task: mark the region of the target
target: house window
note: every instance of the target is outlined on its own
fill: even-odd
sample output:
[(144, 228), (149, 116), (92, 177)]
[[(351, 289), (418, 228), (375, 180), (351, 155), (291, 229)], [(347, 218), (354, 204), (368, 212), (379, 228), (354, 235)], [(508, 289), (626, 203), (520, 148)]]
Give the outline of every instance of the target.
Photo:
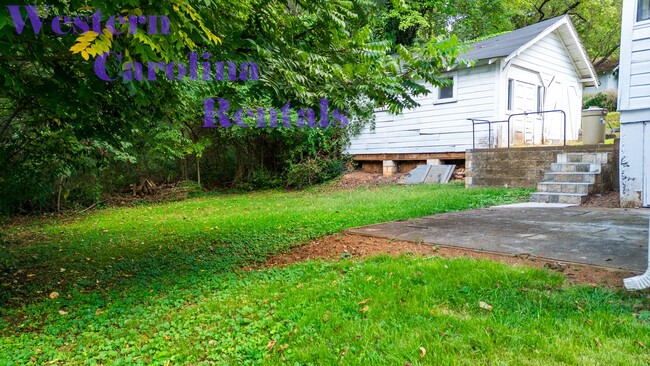
[(641, 21), (645, 20), (650, 19), (650, 0), (638, 0), (637, 17), (637, 21)]
[(507, 105), (507, 110), (513, 110), (514, 98), (514, 79), (508, 79), (508, 86)]
[(453, 78), (448, 78), (448, 80), (450, 80), (451, 85), (441, 87), (440, 86), (438, 100), (444, 99), (452, 99), (454, 96), (453, 89), (454, 91)]
[(539, 112), (543, 111), (544, 105), (544, 89), (542, 86), (538, 86), (537, 89), (537, 111)]
[(454, 76), (446, 77), (448, 83), (447, 85), (438, 87), (437, 92), (435, 104), (453, 102), (457, 101), (457, 75), (452, 75)]

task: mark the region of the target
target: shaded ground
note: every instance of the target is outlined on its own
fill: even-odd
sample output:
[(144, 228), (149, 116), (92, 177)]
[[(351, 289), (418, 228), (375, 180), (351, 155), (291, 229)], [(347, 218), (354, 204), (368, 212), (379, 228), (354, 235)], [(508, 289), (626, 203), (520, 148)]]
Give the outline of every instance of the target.
[(436, 255), (444, 258), (465, 257), (492, 260), (512, 265), (522, 265), (549, 269), (561, 273), (569, 283), (580, 284), (598, 285), (621, 288), (623, 279), (635, 275), (631, 272), (576, 264), (568, 264), (527, 255), (502, 255), (465, 249), (461, 249), (435, 245), (420, 244), (404, 241), (386, 239), (347, 234), (336, 234), (313, 241), (307, 245), (296, 247), (286, 253), (273, 256), (264, 264), (268, 267), (277, 266), (285, 266), (293, 263), (316, 259), (331, 260), (338, 260), (342, 258), (365, 258), (376, 255), (385, 254), (396, 256), (402, 254), (427, 255)]
[(586, 202), (581, 206), (592, 207), (615, 208), (620, 208), (620, 196), (619, 192), (612, 191), (602, 194), (596, 194), (588, 198), (587, 202)]

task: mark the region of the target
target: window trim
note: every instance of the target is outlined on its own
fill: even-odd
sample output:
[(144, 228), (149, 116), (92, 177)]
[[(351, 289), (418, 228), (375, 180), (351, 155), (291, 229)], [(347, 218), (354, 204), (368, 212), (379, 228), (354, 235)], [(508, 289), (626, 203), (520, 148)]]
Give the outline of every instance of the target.
[(515, 94), (516, 82), (514, 78), (510, 77), (507, 80), (506, 101), (506, 111), (508, 112), (512, 112), (513, 110)]
[(458, 101), (458, 73), (454, 73), (441, 76), (444, 78), (451, 78), (453, 83), (452, 88), (452, 98), (440, 98), (441, 87), (436, 87), (434, 93), (434, 105), (450, 103), (454, 103)]
[[(636, 0), (635, 3), (636, 8), (635, 9), (635, 24), (650, 24), (650, 12), (648, 16), (648, 17), (643, 19), (639, 19), (641, 7), (640, 6), (642, 1), (646, 1), (644, 0)], [(650, 3), (649, 6), (650, 8)]]

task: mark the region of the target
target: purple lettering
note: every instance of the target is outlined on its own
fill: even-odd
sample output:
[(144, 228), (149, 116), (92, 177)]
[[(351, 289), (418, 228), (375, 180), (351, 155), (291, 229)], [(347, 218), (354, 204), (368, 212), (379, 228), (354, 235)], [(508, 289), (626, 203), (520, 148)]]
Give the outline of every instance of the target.
[(189, 71), (190, 77), (189, 75), (190, 80), (194, 80), (193, 81), (198, 79), (198, 54), (195, 52), (190, 52), (189, 55)]
[(164, 16), (148, 16), (148, 34), (157, 34), (157, 19), (160, 18), (161, 22), (161, 33), (159, 34), (168, 35), (170, 32), (170, 21), (168, 17), (163, 15)]
[(138, 62), (128, 62), (123, 66), (125, 67), (124, 80), (128, 81), (132, 81), (134, 80), (139, 81), (143, 81), (142, 65)]
[(136, 34), (138, 30), (138, 24), (146, 24), (147, 18), (144, 16), (140, 16), (130, 15), (128, 16), (129, 28), (129, 34)]
[[(73, 28), (75, 34), (82, 34), (86, 32), (90, 31), (90, 27), (87, 22), (87, 17), (82, 17), (76, 16), (74, 19), (74, 26), (78, 28)], [(85, 22), (82, 18), (86, 19)]]
[[(7, 5), (16, 29), (17, 34), (22, 34), (27, 18), (22, 18), (20, 11), (20, 6), (11, 5)], [(27, 12), (28, 17), (33, 28), (35, 34), (39, 34), (40, 30), (41, 30), (44, 18), (39, 18), (38, 13), (36, 6), (24, 6)], [(46, 6), (45, 9), (48, 10), (50, 6)]]
[(214, 113), (214, 99), (210, 98), (206, 99), (204, 99), (204, 122), (203, 127), (206, 128), (215, 128)]
[(223, 81), (224, 73), (224, 62), (215, 62), (215, 70), (216, 74), (215, 76), (215, 80), (219, 81)]
[[(212, 80), (210, 70), (210, 63), (208, 62), (202, 62), (202, 68), (203, 80), (206, 81), (210, 81)], [(208, 52), (204, 52), (202, 56), (204, 60), (205, 60), (209, 59), (210, 55)]]
[(347, 126), (349, 121), (348, 122), (347, 111), (346, 109), (345, 114), (343, 114), (338, 110), (340, 109), (335, 109), (333, 112), (333, 118), (340, 122), (341, 127), (343, 127)]
[(261, 108), (258, 108), (257, 111), (257, 127), (264, 128), (262, 127), (266, 127), (265, 114), (265, 109)]
[(61, 28), (61, 20), (63, 20), (63, 24), (69, 25), (73, 24), (69, 17), (65, 16), (67, 15), (63, 15), (61, 16), (55, 17), (52, 22), (52, 28), (55, 33), (61, 35), (70, 33), (70, 29), (64, 32)]
[(316, 125), (316, 113), (311, 109), (302, 109), (298, 110), (298, 117), (296, 122), (297, 126), (301, 128), (305, 127), (304, 122), (305, 118), (305, 114), (307, 114), (307, 126), (312, 128), (317, 126)]
[(328, 99), (320, 99), (320, 126), (326, 128), (324, 127), (328, 127), (329, 123)]
[[(114, 35), (119, 35), (123, 33), (119, 31), (118, 31), (115, 25), (115, 16), (112, 16), (107, 20), (106, 25), (106, 29), (107, 29)], [(120, 24), (125, 24), (125, 21), (123, 17), (119, 16), (118, 17)]]
[(282, 116), (282, 124), (286, 127), (291, 127), (290, 113), (291, 111), (290, 106), (290, 102), (286, 102), (288, 103), (281, 108)]
[(148, 81), (156, 81), (157, 79), (157, 72), (160, 68), (160, 70), (164, 70), (166, 66), (163, 62), (148, 62), (147, 67), (147, 77)]
[(230, 105), (228, 101), (224, 99), (218, 98), (219, 103), (219, 107), (218, 116), (219, 124), (223, 127), (227, 128), (232, 126), (232, 123), (230, 121), (229, 117), (225, 114), (229, 109)]
[(244, 62), (240, 65), (240, 69), (239, 80), (244, 81), (245, 81), (249, 80), (249, 70), (250, 72), (250, 80), (255, 80), (259, 80), (259, 72), (258, 67), (256, 63), (250, 63)]
[(229, 79), (230, 81), (234, 81), (237, 80), (237, 67), (235, 63), (233, 62), (228, 62), (228, 73)]
[[(246, 128), (250, 127), (246, 125), (243, 121), (243, 116), (244, 110), (243, 108), (238, 110), (235, 114), (234, 119), (235, 119), (235, 123), (241, 127)], [(246, 109), (246, 115), (249, 117), (254, 117), (254, 113), (250, 109)]]
[(115, 55), (121, 64), (122, 62), (122, 58), (121, 54), (110, 52), (98, 56), (95, 60), (94, 66), (94, 70), (96, 74), (101, 80), (108, 81), (113, 81), (117, 80), (117, 77), (111, 79), (107, 73), (106, 64), (106, 60), (108, 55)]
[[(168, 79), (173, 81), (176, 80), (182, 80), (186, 75), (186, 68), (184, 64), (172, 62), (166, 65), (166, 75)], [(174, 72), (174, 65), (178, 65), (178, 75), (175, 79)]]

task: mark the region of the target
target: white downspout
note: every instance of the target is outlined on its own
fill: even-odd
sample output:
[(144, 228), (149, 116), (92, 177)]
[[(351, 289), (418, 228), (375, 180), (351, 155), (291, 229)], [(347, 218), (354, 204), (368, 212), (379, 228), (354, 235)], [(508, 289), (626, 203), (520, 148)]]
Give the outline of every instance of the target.
[(648, 288), (650, 288), (650, 219), (649, 221), (649, 230), (648, 239), (649, 237), (648, 246), (648, 266), (646, 272), (642, 275), (637, 276), (625, 279), (624, 280), (624, 284), (626, 289), (630, 291), (641, 290)]

